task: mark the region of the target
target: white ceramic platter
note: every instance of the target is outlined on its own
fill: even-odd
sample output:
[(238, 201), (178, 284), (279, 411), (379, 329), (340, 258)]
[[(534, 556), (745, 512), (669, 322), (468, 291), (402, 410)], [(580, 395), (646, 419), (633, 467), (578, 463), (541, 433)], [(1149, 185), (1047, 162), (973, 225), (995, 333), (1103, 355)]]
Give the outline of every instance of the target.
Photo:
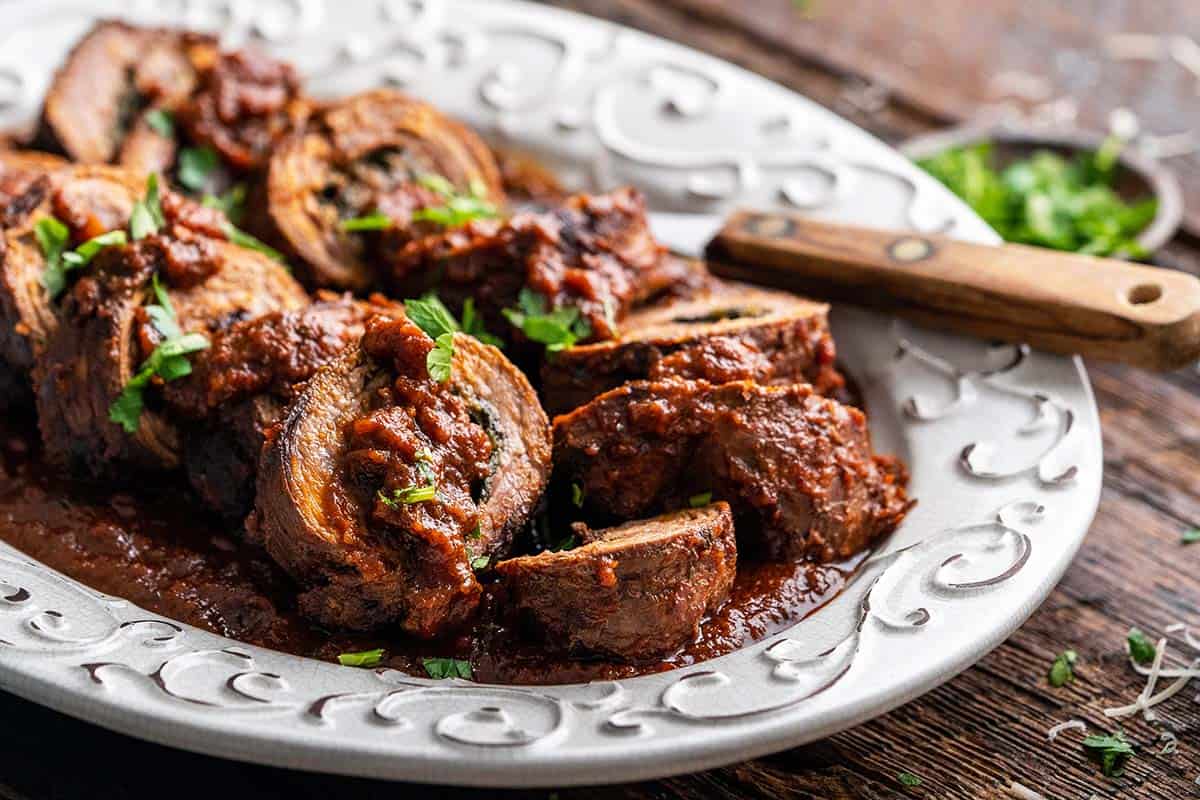
[[(313, 770), (453, 784), (546, 786), (636, 780), (716, 766), (814, 740), (879, 715), (951, 678), (997, 645), (1031, 614), (1062, 574), (1086, 533), (1098, 502), (1102, 466), (1098, 416), (1080, 362), (911, 329), (886, 318), (838, 308), (834, 328), (840, 352), (866, 393), (878, 449), (906, 457), (919, 505), (838, 600), (788, 632), (697, 667), (632, 680), (530, 689), (481, 685), (346, 668), (254, 648), (172, 622), (82, 587), (0, 545), (0, 687), (50, 707), (146, 739), (225, 757)], [(896, 228), (939, 229), (982, 242), (996, 238), (968, 209), (886, 146), (809, 101), (728, 64), (618, 26), (524, 3), (489, 0), (220, 0), (47, 2), (0, 3), (0, 122), (12, 124), (34, 117), (52, 70), (75, 39), (100, 15), (221, 31), (230, 46), (251, 38), (302, 67), (315, 94), (337, 95), (388, 82), (429, 99), (491, 136), (535, 152), (579, 187), (639, 184), (658, 210), (718, 211), (734, 204), (798, 206), (820, 217)]]

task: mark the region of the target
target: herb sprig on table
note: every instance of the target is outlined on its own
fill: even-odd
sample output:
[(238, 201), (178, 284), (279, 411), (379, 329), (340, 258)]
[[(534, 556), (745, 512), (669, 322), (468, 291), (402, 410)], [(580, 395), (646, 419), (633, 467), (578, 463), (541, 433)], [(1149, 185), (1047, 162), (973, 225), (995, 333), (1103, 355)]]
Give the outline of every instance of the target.
[(1135, 239), (1157, 213), (1157, 201), (1151, 198), (1130, 203), (1123, 200), (1114, 190), (1115, 168), (1123, 143), (1113, 138), (1096, 151), (1071, 160), (1044, 149), (1002, 168), (996, 167), (991, 143), (953, 148), (916, 163), (964, 200), (1007, 241), (1094, 255), (1139, 258), (1148, 255)]

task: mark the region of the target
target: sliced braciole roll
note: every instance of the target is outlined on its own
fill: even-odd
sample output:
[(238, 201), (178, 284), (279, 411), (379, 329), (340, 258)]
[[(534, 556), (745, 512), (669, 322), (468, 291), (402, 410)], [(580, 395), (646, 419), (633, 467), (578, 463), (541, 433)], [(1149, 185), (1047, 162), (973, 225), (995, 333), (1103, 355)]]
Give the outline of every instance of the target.
[(643, 196), (636, 189), (626, 188), (602, 195), (576, 195), (552, 211), (519, 213), (506, 221), (483, 220), (414, 241), (386, 255), (389, 285), (397, 292), (410, 297), (432, 288), (456, 312), (471, 298), (489, 325), (518, 341), (526, 337), (549, 344), (542, 336), (548, 324), (563, 328), (572, 341), (605, 340), (616, 335), (620, 321), (632, 306), (692, 280), (698, 274), (681, 260), (671, 257), (650, 233)]
[(253, 506), (257, 468), (267, 430), (278, 422), (298, 390), (296, 385), (311, 378), (316, 369), (361, 339), (367, 319), (377, 314), (397, 315), (403, 307), (376, 295), (368, 303), (346, 296), (326, 295), (302, 309), (273, 312), (229, 325), (213, 334), (210, 347), (194, 355), (192, 374), (164, 386), (164, 402), (184, 429), (184, 467), (190, 482), (204, 503), (230, 521), (242, 522)]
[(174, 160), (175, 146), (149, 115), (156, 110), (169, 112), (179, 108), (199, 85), (200, 72), (214, 61), (218, 49), (215, 37), (178, 30), (136, 27), (112, 20), (98, 23), (72, 50), (56, 74), (46, 94), (38, 140), (39, 144), (65, 154), (69, 159), (87, 163), (119, 163), (148, 171), (163, 169)]
[[(59, 169), (24, 174), (24, 188), (9, 198), (3, 207), (3, 251), (0, 257), (0, 357), (14, 374), (26, 380), (36, 358), (57, 326), (58, 303), (69, 279), (80, 271), (63, 261), (63, 254), (108, 231), (125, 229), (134, 204), (144, 191), (144, 179), (132, 172), (105, 166), (73, 165)], [(43, 159), (33, 155), (26, 165), (41, 163)], [(4, 159), (8, 154), (0, 154), (0, 164), (12, 163)]]
[(201, 208), (170, 192), (159, 198), (154, 183), (117, 230), (126, 230), (127, 243), (113, 242), (87, 254), (81, 246), (74, 251), (90, 258), (81, 276), (64, 293), (57, 325), (35, 363), (34, 390), (46, 457), (78, 474), (121, 478), (133, 469), (173, 469), (180, 464), (180, 431), (162, 406), (161, 386), (191, 372), (191, 356), (209, 347), (213, 333), (237, 320), (308, 304), (308, 296), (282, 265), (260, 253), (223, 240), (224, 219), (217, 211)]
[(728, 504), (721, 502), (599, 530), (580, 529), (584, 543), (572, 549), (515, 558), (499, 563), (496, 568), (504, 588), (504, 599), (526, 627), (534, 629), (548, 647), (582, 655), (599, 655), (632, 661), (665, 657), (694, 639), (706, 614), (716, 611), (728, 597), (736, 575), (737, 555), (733, 519)]
[(446, 334), (436, 342), (409, 320), (377, 317), (369, 319), (362, 343), (315, 371), (269, 437), (260, 467), (255, 508), (246, 529), (305, 589), (299, 600), (302, 612), (326, 625), (359, 630), (395, 625), (419, 637), (433, 636), (458, 626), (475, 612), (482, 590), (474, 573), (508, 552), (515, 531), (523, 526), (543, 493), (550, 467), (549, 424), (527, 379), (496, 349), (464, 334)]
[(554, 420), (555, 467), (578, 486), (583, 505), (588, 512), (628, 519), (714, 497), (729, 503), (737, 517), (739, 541), (775, 559), (813, 558), (824, 562), (850, 557), (895, 528), (911, 506), (906, 496), (907, 476), (902, 465), (891, 457), (873, 455), (865, 417), (859, 410), (816, 394), (810, 385), (766, 386), (746, 381), (715, 385), (699, 380), (632, 381)]
[(0, 149), (0, 226), (8, 227), (19, 219), (28, 209), (18, 205), (10, 213), (9, 209), (15, 199), (26, 196), (33, 184), (47, 174), (67, 166), (68, 162), (59, 156), (35, 150), (8, 150)]
[(550, 414), (564, 413), (617, 386), (636, 379), (658, 380), (671, 377), (703, 380), (713, 383), (747, 380), (765, 384), (811, 383), (821, 395), (840, 391), (846, 383), (835, 367), (836, 347), (828, 327), (828, 305), (784, 293), (714, 280), (707, 288), (691, 297), (658, 303), (634, 311), (622, 323), (618, 339), (567, 348), (542, 365), (542, 393)]
[(371, 284), (376, 277), (372, 269), (373, 250), (386, 240), (392, 248), (412, 237), (437, 230), (463, 216), (496, 215), (505, 202), (498, 169), (490, 151), (474, 133), (427, 104), (395, 91), (382, 89), (348, 97), (325, 108), (311, 120), (307, 128), (281, 145), (270, 159), (267, 185), (270, 216), (283, 240), (306, 265), (314, 284), (358, 290)]

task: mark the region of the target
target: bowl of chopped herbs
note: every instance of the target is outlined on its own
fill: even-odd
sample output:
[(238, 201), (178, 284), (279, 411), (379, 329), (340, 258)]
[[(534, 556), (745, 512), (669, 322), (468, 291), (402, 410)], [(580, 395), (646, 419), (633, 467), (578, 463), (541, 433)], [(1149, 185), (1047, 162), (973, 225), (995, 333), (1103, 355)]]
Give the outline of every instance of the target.
[(1180, 188), (1173, 174), (1120, 139), (1085, 132), (966, 126), (919, 137), (902, 145), (901, 151), (970, 205), (1006, 241), (1093, 255), (1145, 260), (1169, 240), (1180, 224), (1183, 209)]

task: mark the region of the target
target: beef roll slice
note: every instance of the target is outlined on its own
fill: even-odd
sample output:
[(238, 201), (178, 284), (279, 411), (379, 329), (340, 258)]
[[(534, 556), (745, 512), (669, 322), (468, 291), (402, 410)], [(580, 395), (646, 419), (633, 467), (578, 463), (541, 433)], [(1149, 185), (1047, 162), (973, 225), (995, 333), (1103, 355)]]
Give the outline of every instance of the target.
[(747, 381), (722, 384), (677, 380), (633, 382), (608, 392), (554, 422), (555, 464), (580, 487), (586, 509), (626, 520), (665, 509), (687, 507), (691, 498), (708, 495), (729, 502), (737, 519), (739, 540), (774, 559), (810, 558), (826, 562), (850, 557), (895, 528), (909, 509), (904, 468), (896, 459), (873, 455), (865, 416), (858, 410), (817, 394), (810, 385), (765, 386)]
[(362, 342), (319, 368), (298, 394), (280, 423), (270, 431), (259, 469), (256, 504), (246, 529), (306, 589), (299, 599), (302, 612), (325, 625), (363, 631), (391, 625), (425, 638), (456, 628), (475, 612), (482, 592), (474, 571), (508, 552), (514, 533), (525, 523), (544, 489), (550, 466), (549, 425), (526, 378), (497, 350), (465, 334), (446, 334), (436, 342), (405, 317), (368, 319)]
[(396, 314), (401, 307), (377, 296), (366, 302), (328, 294), (306, 308), (274, 312), (235, 323), (213, 334), (211, 347), (194, 355), (192, 374), (164, 386), (164, 402), (179, 419), (191, 422), (184, 427), (184, 466), (190, 482), (204, 503), (230, 521), (241, 522), (252, 509), (258, 462), (267, 430), (280, 420), (288, 403), (294, 398), (298, 384), (309, 379), (317, 368), (362, 338), (366, 319), (376, 314)]
[(392, 90), (381, 89), (345, 98), (323, 109), (305, 130), (289, 138), (271, 156), (267, 182), (268, 210), (282, 240), (304, 263), (314, 284), (362, 290), (377, 278), (371, 267), (377, 246), (399, 247), (415, 235), (432, 232), (461, 215), (496, 214), (505, 202), (498, 169), (490, 151), (474, 133), (427, 104)]
[[(606, 195), (576, 195), (551, 212), (518, 214), (506, 221), (482, 220), (411, 242), (387, 256), (389, 277), (393, 290), (409, 297), (435, 287), (440, 297), (456, 311), (472, 297), (489, 325), (505, 331), (513, 324), (525, 336), (560, 348), (575, 341), (610, 339), (616, 335), (619, 321), (635, 303), (651, 298), (686, 278), (690, 271), (652, 238), (647, 221), (644, 198), (636, 190), (625, 188)], [(547, 325), (564, 329), (558, 339), (541, 339)]]
[(57, 326), (58, 301), (70, 278), (82, 270), (64, 261), (64, 255), (89, 240), (125, 226), (133, 206), (143, 191), (143, 181), (131, 172), (105, 166), (73, 165), (54, 170), (20, 172), (23, 188), (17, 189), (17, 171), (5, 172), (5, 176), (14, 176), (13, 191), (0, 212), (3, 222), (3, 250), (0, 254), (0, 361), (25, 384), (37, 354), (41, 352)]
[(118, 215), (102, 221), (85, 205), (71, 207), (79, 215), (64, 214), (71, 231), (81, 224), (117, 231), (129, 224), (128, 243), (114, 243), (90, 253), (88, 268), (64, 294), (57, 324), (34, 368), (34, 390), (47, 458), (85, 476), (128, 477), (129, 468), (171, 469), (179, 465), (181, 434), (161, 402), (161, 385), (188, 375), (193, 354), (207, 348), (214, 333), (238, 320), (309, 304), (308, 296), (282, 265), (255, 251), (221, 239), (226, 223), (222, 215), (168, 191), (160, 197), (153, 177), (144, 196), (120, 223)]
[(155, 115), (178, 110), (199, 86), (200, 74), (216, 58), (217, 44), (215, 37), (177, 30), (137, 27), (114, 21), (99, 22), (73, 49), (46, 92), (38, 143), (77, 161), (88, 163), (117, 163), (141, 171), (164, 171), (175, 159), (175, 144)]
[(714, 384), (746, 379), (765, 384), (811, 383), (820, 394), (831, 395), (841, 390), (846, 383), (835, 367), (836, 353), (827, 318), (828, 306), (787, 293), (713, 280), (703, 290), (691, 296), (645, 306), (631, 313), (621, 326), (620, 337), (612, 341), (576, 346), (562, 351), (542, 366), (542, 390), (549, 413), (564, 413), (625, 382), (640, 379), (659, 380), (670, 377), (704, 380)]
[(577, 655), (598, 655), (626, 660), (644, 660), (666, 656), (694, 639), (706, 614), (715, 611), (728, 598), (736, 575), (737, 553), (732, 516), (728, 504), (721, 502), (595, 531), (580, 528), (585, 543), (573, 549), (520, 557), (500, 562), (496, 567), (510, 604), (520, 619), (550, 646)]

